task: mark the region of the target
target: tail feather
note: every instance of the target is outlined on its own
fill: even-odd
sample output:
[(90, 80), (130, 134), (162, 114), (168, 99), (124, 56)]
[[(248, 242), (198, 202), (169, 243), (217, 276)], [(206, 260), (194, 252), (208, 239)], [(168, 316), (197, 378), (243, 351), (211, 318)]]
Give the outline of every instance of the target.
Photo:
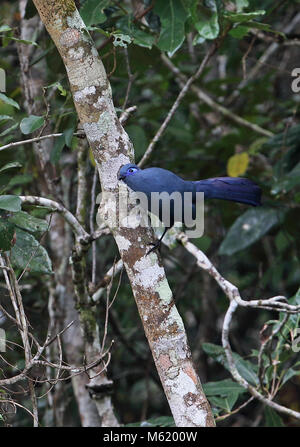
[(204, 192), (204, 198), (213, 198), (220, 199), (258, 206), (261, 205), (261, 190), (259, 186), (249, 179), (236, 177), (222, 177), (218, 178), (213, 178), (194, 182), (196, 188), (196, 192)]

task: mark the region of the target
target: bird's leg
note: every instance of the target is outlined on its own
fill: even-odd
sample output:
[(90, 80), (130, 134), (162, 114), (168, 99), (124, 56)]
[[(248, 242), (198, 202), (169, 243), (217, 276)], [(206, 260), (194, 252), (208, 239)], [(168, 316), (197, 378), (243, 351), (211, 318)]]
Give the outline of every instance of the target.
[(161, 237), (154, 243), (152, 243), (148, 244), (153, 246), (152, 247), (147, 253), (147, 255), (148, 255), (155, 250), (160, 250), (161, 244), (163, 238), (166, 233), (171, 227), (165, 227), (164, 231)]

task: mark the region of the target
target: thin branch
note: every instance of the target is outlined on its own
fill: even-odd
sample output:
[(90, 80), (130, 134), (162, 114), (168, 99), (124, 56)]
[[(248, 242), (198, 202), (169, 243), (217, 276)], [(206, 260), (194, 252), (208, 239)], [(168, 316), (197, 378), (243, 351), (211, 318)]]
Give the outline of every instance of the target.
[[(192, 85), (191, 90), (196, 94), (200, 101), (202, 101), (214, 110), (216, 110), (226, 117), (240, 125), (248, 128), (255, 132), (263, 135), (271, 138), (274, 134), (272, 132), (261, 127), (260, 126), (250, 122), (235, 114), (227, 108), (221, 105), (215, 101), (206, 93), (200, 88), (198, 86)], [(174, 73), (177, 78), (177, 81), (181, 88), (183, 88), (184, 84), (187, 80), (186, 76), (179, 70), (165, 54), (162, 54), (161, 58), (165, 65)]]
[[(11, 148), (23, 145), (24, 144), (28, 144), (51, 138), (55, 138), (59, 137), (63, 135), (63, 133), (55, 133), (53, 134), (52, 134), (36, 137), (30, 139), (14, 142), (8, 144), (0, 147), (0, 151)], [(85, 137), (85, 133), (81, 132), (76, 132), (72, 135), (80, 137)]]
[(129, 96), (135, 76), (136, 75), (132, 74), (130, 64), (128, 52), (127, 48), (124, 48), (124, 52), (126, 64), (127, 71), (128, 77), (128, 83), (125, 98), (122, 108), (124, 110), (125, 110), (128, 102)]
[(92, 302), (96, 303), (99, 301), (107, 287), (110, 283), (114, 276), (115, 275), (119, 273), (122, 269), (123, 267), (123, 263), (121, 259), (109, 269), (103, 279), (97, 291), (93, 294), (92, 298)]
[[(257, 61), (253, 68), (250, 71), (247, 76), (247, 78), (240, 82), (236, 89), (235, 89), (226, 102), (228, 106), (239, 94), (240, 90), (246, 86), (250, 80), (252, 80), (257, 74), (261, 68), (261, 67), (265, 65), (267, 61), (277, 50), (281, 45), (277, 42), (273, 42), (266, 50)], [(287, 34), (291, 32), (296, 26), (300, 20), (300, 13), (298, 13), (287, 25), (283, 30), (283, 33)]]
[(205, 67), (210, 59), (217, 50), (217, 45), (218, 44), (214, 43), (209, 50), (203, 59), (197, 71), (189, 78), (180, 92), (168, 113), (165, 119), (147, 148), (142, 158), (139, 163), (139, 166), (143, 166), (149, 158), (153, 150), (155, 145), (159, 140), (166, 129), (170, 121), (174, 115), (178, 107), (190, 88), (192, 83), (199, 78), (202, 74)]
[(139, 14), (138, 14), (134, 17), (134, 21), (138, 21), (140, 20), (152, 10), (154, 6), (154, 4), (152, 4), (149, 6), (143, 11)]
[(63, 216), (73, 230), (78, 239), (82, 243), (88, 243), (91, 237), (84, 229), (80, 224), (73, 214), (61, 204), (53, 200), (35, 196), (19, 196), (23, 204), (29, 204), (47, 207), (52, 209), (57, 212), (63, 215)]
[[(91, 196), (90, 218), (90, 233), (93, 234), (94, 232), (94, 219), (96, 200), (96, 188), (98, 176), (98, 171), (96, 167), (95, 166), (93, 177)], [(92, 241), (92, 278), (91, 280), (93, 288), (95, 286), (96, 278), (96, 241)]]
[(130, 114), (134, 113), (137, 109), (137, 106), (132, 106), (123, 111), (119, 119), (119, 120), (122, 125), (125, 124), (128, 119), (130, 115)]
[(246, 407), (248, 404), (254, 400), (254, 395), (247, 400), (247, 401), (242, 404), (237, 408), (228, 413), (225, 414), (217, 417), (216, 416), (215, 420), (218, 421), (226, 419), (231, 416), (237, 413), (242, 409)]
[(269, 310), (274, 310), (289, 313), (298, 313), (300, 310), (300, 305), (291, 305), (286, 303), (287, 299), (283, 296), (277, 296), (267, 299), (261, 300), (252, 300), (246, 301), (241, 298), (238, 288), (223, 277), (218, 271), (205, 254), (189, 241), (185, 233), (179, 233), (176, 237), (177, 239), (186, 249), (190, 253), (196, 258), (198, 266), (208, 272), (208, 274), (214, 278), (230, 301), (236, 302), (236, 304), (243, 307), (258, 308), (263, 308)]
[(86, 175), (88, 147), (87, 141), (80, 141), (77, 150), (77, 193), (76, 214), (76, 218), (80, 224), (84, 229), (85, 223), (87, 204), (87, 182)]

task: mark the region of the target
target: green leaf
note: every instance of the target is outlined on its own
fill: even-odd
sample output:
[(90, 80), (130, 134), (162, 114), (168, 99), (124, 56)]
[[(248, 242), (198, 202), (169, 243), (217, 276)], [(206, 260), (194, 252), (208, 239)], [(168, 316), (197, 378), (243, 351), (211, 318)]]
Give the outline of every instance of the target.
[(14, 118), (8, 115), (0, 115), (0, 122), (3, 122), (1, 121), (5, 122), (10, 120), (14, 120)]
[(30, 115), (29, 117), (23, 118), (20, 124), (20, 128), (23, 134), (29, 134), (33, 132), (43, 126), (45, 122), (43, 117), (41, 116)]
[(229, 31), (229, 34), (233, 37), (238, 39), (242, 39), (243, 38), (249, 33), (250, 29), (249, 27), (243, 26), (237, 26)]
[(266, 406), (264, 411), (265, 417), (265, 426), (268, 427), (283, 427), (285, 426), (281, 418), (276, 411), (271, 408), (268, 406)]
[(65, 139), (65, 143), (70, 149), (71, 145), (74, 132), (74, 127), (72, 127), (70, 128), (65, 130), (63, 133)]
[(224, 379), (226, 380), (222, 380), (215, 382), (208, 382), (204, 384), (203, 385), (203, 389), (205, 393), (206, 396), (217, 396), (215, 395), (223, 396), (227, 396), (231, 394), (232, 393), (242, 394), (246, 392), (247, 390), (241, 386), (241, 385), (236, 382), (235, 382), (230, 379)]
[(218, 36), (220, 29), (219, 24), (218, 9), (216, 0), (212, 0), (206, 4), (209, 6), (205, 8), (203, 7), (199, 7), (198, 1), (194, 2), (190, 10), (193, 23), (199, 34), (203, 39), (214, 39)]
[(3, 36), (2, 34), (2, 47), (5, 48), (8, 46), (11, 41), (11, 37), (13, 36), (13, 30), (9, 30), (11, 31), (7, 31)]
[(286, 129), (282, 132), (268, 139), (265, 145), (269, 150), (273, 150), (275, 154), (279, 151), (282, 151), (282, 148), (288, 148), (292, 150), (296, 150), (298, 148), (300, 135), (300, 125), (295, 125), (297, 126), (290, 127)]
[(9, 163), (8, 163), (1, 168), (0, 169), (0, 173), (10, 169), (17, 168), (23, 167), (21, 166), (23, 165), (18, 162), (11, 162)]
[(34, 206), (30, 211), (32, 216), (36, 217), (40, 219), (43, 219), (48, 215), (54, 212), (53, 211), (53, 210), (54, 209), (43, 206)]
[(10, 195), (1, 195), (0, 198), (0, 209), (3, 209), (8, 211), (17, 212), (21, 210), (21, 203), (22, 203), (19, 197), (18, 196)]
[(80, 9), (80, 14), (86, 26), (89, 26), (99, 24), (105, 22), (107, 18), (104, 12), (104, 8), (105, 8), (109, 5), (110, 1), (111, 0), (86, 0), (82, 7)]
[(181, 0), (157, 0), (155, 3), (154, 12), (159, 16), (161, 23), (161, 30), (159, 39), (157, 45), (162, 51), (166, 51), (173, 55), (176, 51), (182, 44), (185, 38), (185, 32), (184, 25), (188, 15), (185, 9), (182, 4)]
[(15, 213), (9, 217), (9, 222), (11, 222), (17, 226), (25, 230), (32, 232), (45, 233), (48, 229), (48, 223), (44, 220), (32, 216), (28, 213), (23, 211), (22, 211)]
[(281, 32), (271, 28), (271, 25), (265, 23), (254, 21), (251, 21), (247, 22), (243, 22), (243, 25), (248, 27), (251, 28), (258, 29), (269, 32), (279, 35), (285, 39), (286, 38), (285, 34)]
[(7, 25), (4, 25), (0, 26), (0, 33), (3, 32), (11, 31), (13, 29), (9, 26)]
[(2, 132), (1, 131), (0, 136), (4, 136), (8, 134), (11, 134), (19, 125), (20, 124), (16, 123), (14, 124), (10, 127), (6, 129)]
[(219, 254), (224, 255), (231, 255), (249, 246), (258, 240), (270, 230), (274, 226), (280, 223), (283, 213), (283, 212), (276, 209), (260, 207), (260, 208), (249, 209), (236, 220), (229, 230), (219, 249)]
[(264, 10), (257, 10), (259, 11), (255, 11), (248, 13), (235, 13), (226, 11), (224, 14), (224, 17), (230, 21), (234, 23), (239, 23), (246, 22), (250, 20), (258, 17), (265, 14), (267, 12)]
[(145, 32), (141, 30), (136, 27), (133, 27), (132, 31), (133, 43), (141, 47), (145, 47), (146, 48), (151, 49), (154, 43), (155, 39), (154, 35)]
[(57, 81), (51, 84), (46, 87), (47, 89), (50, 88), (54, 87), (54, 88), (58, 89), (60, 93), (62, 96), (66, 96), (67, 95), (67, 91), (62, 85), (59, 81)]
[(6, 219), (0, 218), (0, 250), (7, 251), (11, 249), (13, 243), (14, 237), (15, 228), (13, 224), (7, 221)]
[(62, 150), (65, 145), (65, 137), (66, 136), (62, 135), (61, 136), (55, 139), (55, 142), (52, 150), (50, 156), (50, 162), (53, 164), (57, 164), (60, 158)]
[(274, 183), (272, 188), (271, 191), (272, 194), (277, 194), (280, 192), (286, 193), (292, 189), (297, 185), (300, 184), (300, 161), (288, 174), (278, 181)]
[(233, 392), (232, 394), (225, 397), (226, 398), (217, 397), (213, 396), (209, 397), (209, 400), (211, 404), (224, 410), (229, 413), (232, 409), (238, 398), (239, 394)]
[(300, 371), (298, 370), (296, 370), (290, 367), (286, 372), (283, 377), (282, 380), (281, 387), (288, 381), (293, 377), (298, 376), (300, 375)]
[(155, 36), (151, 34), (141, 30), (137, 27), (130, 16), (126, 16), (118, 20), (116, 24), (117, 28), (125, 35), (129, 36), (132, 39), (134, 44), (143, 47), (151, 49), (153, 44), (155, 40)]
[(52, 273), (51, 261), (45, 248), (41, 246), (37, 240), (30, 234), (16, 227), (16, 242), (11, 251), (11, 261), (13, 266), (22, 270), (27, 266), (27, 270), (33, 273), (44, 273), (48, 274)]
[(20, 107), (19, 104), (17, 102), (10, 98), (5, 95), (6, 94), (0, 93), (0, 101), (2, 101), (6, 104), (10, 105), (18, 109), (19, 111)]
[[(259, 383), (258, 378), (256, 373), (257, 367), (249, 361), (245, 360), (240, 356), (236, 353), (233, 353), (233, 357), (238, 371), (243, 378), (253, 385), (257, 385)], [(203, 343), (202, 346), (203, 350), (216, 361), (221, 364), (229, 371), (230, 371), (225, 352), (223, 347), (210, 343)]]
[(8, 185), (11, 187), (14, 186), (27, 184), (31, 182), (33, 178), (31, 174), (23, 174), (19, 175), (16, 175), (10, 180)]
[(14, 41), (18, 41), (16, 42), (22, 43), (28, 45), (32, 45), (37, 46), (39, 45), (35, 42), (30, 40), (21, 39), (13, 37), (10, 37), (8, 38)]

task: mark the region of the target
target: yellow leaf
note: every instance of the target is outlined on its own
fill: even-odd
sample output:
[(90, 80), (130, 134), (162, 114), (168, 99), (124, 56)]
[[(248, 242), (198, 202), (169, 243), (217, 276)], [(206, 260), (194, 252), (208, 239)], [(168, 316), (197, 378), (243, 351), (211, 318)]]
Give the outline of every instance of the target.
[(236, 177), (244, 174), (246, 171), (248, 167), (249, 161), (249, 156), (247, 152), (243, 152), (234, 155), (230, 157), (227, 163), (227, 171), (228, 175), (232, 177)]

